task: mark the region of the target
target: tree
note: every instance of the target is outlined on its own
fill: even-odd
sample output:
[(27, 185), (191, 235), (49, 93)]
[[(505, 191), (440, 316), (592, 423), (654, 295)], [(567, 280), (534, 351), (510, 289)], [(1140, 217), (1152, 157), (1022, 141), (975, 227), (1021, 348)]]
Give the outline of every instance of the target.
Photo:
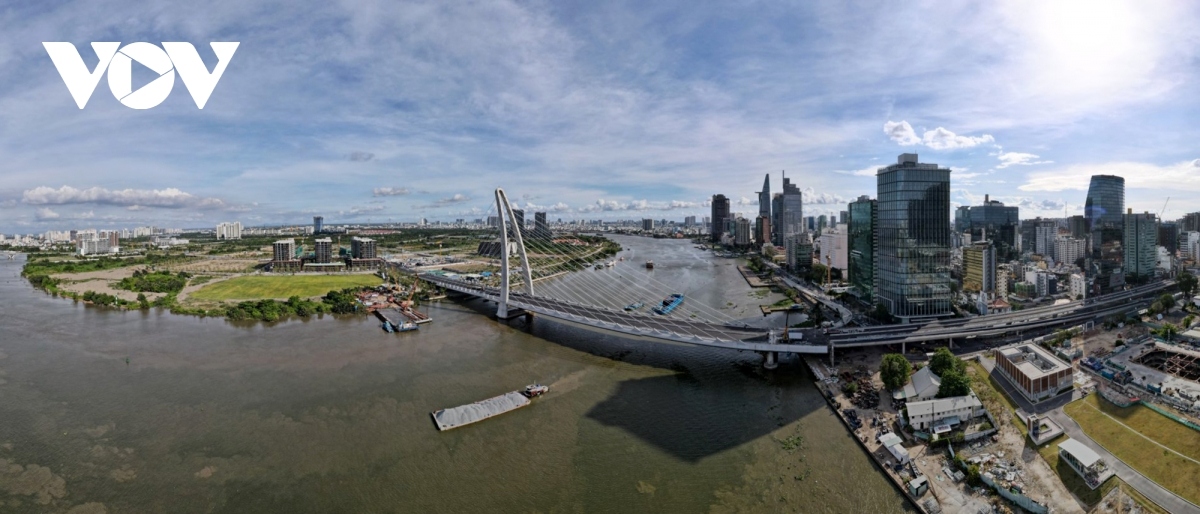
[(969, 379), (964, 372), (954, 369), (940, 375), (941, 383), (937, 395), (938, 398), (954, 397), (967, 395), (971, 392)]
[(1185, 300), (1190, 301), (1197, 288), (1197, 277), (1189, 271), (1184, 271), (1177, 279), (1177, 284), (1180, 290), (1183, 294)]
[(137, 300), (140, 309), (145, 310), (149, 310), (150, 306), (146, 296), (142, 293), (137, 294)]
[(1164, 312), (1168, 310), (1176, 305), (1174, 298), (1170, 293), (1165, 293), (1161, 295), (1156, 303), (1162, 304), (1162, 309)]
[(902, 355), (893, 353), (884, 355), (880, 369), (881, 378), (886, 389), (891, 390), (899, 389), (907, 383), (911, 370), (911, 366), (907, 359)]
[(944, 377), (945, 374), (951, 371), (957, 371), (962, 372), (965, 368), (965, 363), (952, 354), (949, 349), (945, 347), (941, 347), (936, 350), (929, 363), (932, 372), (940, 377)]

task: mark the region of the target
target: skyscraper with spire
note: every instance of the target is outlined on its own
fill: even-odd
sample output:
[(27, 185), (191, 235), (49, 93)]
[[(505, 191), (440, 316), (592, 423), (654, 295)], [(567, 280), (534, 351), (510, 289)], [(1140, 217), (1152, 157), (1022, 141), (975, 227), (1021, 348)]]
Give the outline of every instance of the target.
[(756, 242), (760, 245), (770, 242), (772, 221), (771, 214), (771, 199), (769, 173), (765, 175), (762, 191), (758, 193), (759, 209), (759, 214), (755, 221), (755, 226)]

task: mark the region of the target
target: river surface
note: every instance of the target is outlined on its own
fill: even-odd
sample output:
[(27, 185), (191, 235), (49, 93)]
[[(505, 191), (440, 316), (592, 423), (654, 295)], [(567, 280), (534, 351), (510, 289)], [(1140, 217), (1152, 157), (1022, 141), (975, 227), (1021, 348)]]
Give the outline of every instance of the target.
[[(827, 408), (801, 364), (787, 359), (776, 371), (764, 371), (756, 354), (627, 339), (542, 319), (501, 324), (489, 318), (496, 306), (478, 300), (448, 301), (420, 307), (436, 320), (415, 333), (387, 334), (366, 316), (244, 324), (151, 311), (120, 311), (86, 306), (35, 291), (19, 275), (22, 258), (0, 261), (0, 512), (111, 513), (626, 512), (901, 512), (907, 506)], [(653, 255), (656, 280), (737, 315), (779, 297), (756, 298), (730, 261), (695, 249), (686, 241), (621, 238), (635, 264)], [(437, 432), (429, 412), (484, 399), (537, 381), (551, 385), (550, 392), (526, 408), (457, 430)]]

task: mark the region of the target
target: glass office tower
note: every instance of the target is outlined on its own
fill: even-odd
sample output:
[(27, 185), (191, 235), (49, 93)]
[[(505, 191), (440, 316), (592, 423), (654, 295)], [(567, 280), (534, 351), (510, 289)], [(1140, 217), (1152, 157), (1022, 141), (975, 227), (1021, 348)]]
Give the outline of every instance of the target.
[(1092, 241), (1090, 272), (1093, 294), (1106, 294), (1122, 288), (1125, 283), (1123, 269), (1124, 252), (1122, 246), (1124, 235), (1124, 190), (1125, 182), (1123, 177), (1107, 175), (1093, 175), (1091, 179), (1084, 208)]
[(849, 204), (848, 216), (849, 280), (859, 297), (869, 304), (874, 304), (875, 287), (874, 278), (874, 264), (876, 216), (876, 201), (864, 195)]
[(876, 269), (877, 301), (883, 303), (892, 315), (907, 321), (912, 319), (946, 316), (951, 315), (951, 278), (950, 170), (933, 164), (919, 163), (917, 154), (901, 154), (896, 164), (880, 169), (877, 174), (877, 232)]

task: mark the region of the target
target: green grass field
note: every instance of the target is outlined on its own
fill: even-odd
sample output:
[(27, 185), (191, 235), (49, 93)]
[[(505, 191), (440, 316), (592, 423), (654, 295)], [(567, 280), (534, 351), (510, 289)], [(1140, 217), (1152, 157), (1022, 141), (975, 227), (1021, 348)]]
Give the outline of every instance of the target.
[[(1200, 461), (1200, 434), (1145, 407), (1138, 405), (1123, 409), (1092, 395), (1063, 407), (1065, 412), (1078, 422), (1088, 436), (1126, 463), (1162, 486), (1193, 502), (1200, 502), (1200, 464), (1185, 457)], [(1151, 438), (1152, 442), (1141, 436)]]
[(381, 279), (373, 275), (359, 274), (361, 275), (323, 275), (253, 276), (238, 277), (208, 285), (190, 294), (190, 299), (212, 301), (235, 300), (249, 300), (298, 296), (303, 298), (323, 295), (330, 291), (353, 287), (378, 285), (382, 283)]

